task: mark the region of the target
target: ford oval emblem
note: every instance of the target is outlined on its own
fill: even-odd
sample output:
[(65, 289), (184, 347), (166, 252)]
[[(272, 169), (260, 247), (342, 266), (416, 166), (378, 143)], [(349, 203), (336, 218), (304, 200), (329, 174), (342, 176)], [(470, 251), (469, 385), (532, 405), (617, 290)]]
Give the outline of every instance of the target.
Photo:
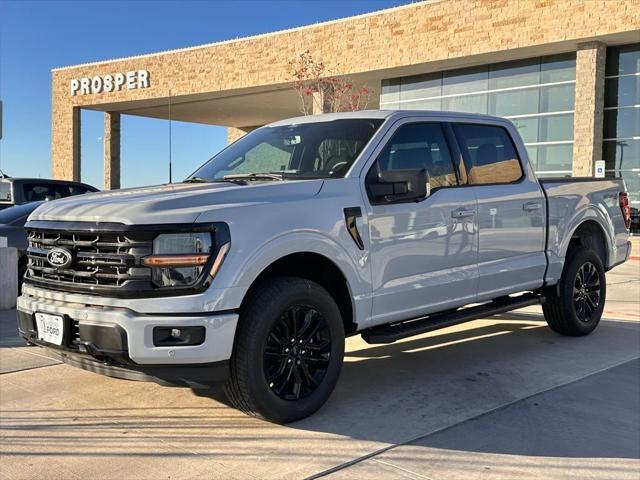
[(49, 264), (58, 269), (63, 269), (69, 267), (72, 262), (72, 256), (71, 252), (65, 249), (61, 248), (54, 248), (47, 253), (47, 260)]

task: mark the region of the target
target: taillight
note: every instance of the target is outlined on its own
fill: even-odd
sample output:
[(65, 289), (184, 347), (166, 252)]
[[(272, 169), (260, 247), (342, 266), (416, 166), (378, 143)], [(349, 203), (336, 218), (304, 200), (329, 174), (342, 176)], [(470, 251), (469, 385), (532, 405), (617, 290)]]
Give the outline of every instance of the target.
[(631, 222), (631, 208), (630, 206), (627, 192), (620, 192), (619, 195), (619, 203), (622, 213), (625, 225), (625, 226), (629, 230)]

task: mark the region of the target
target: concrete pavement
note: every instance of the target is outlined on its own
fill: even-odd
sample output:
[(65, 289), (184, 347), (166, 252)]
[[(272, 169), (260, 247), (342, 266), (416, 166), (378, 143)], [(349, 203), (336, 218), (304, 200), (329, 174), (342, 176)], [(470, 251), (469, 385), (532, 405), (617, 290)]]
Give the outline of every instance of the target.
[(605, 319), (593, 335), (582, 338), (559, 337), (547, 328), (537, 309), (528, 309), (435, 332), (389, 345), (369, 346), (358, 337), (348, 339), (344, 369), (333, 397), (315, 416), (283, 427), (247, 417), (221, 403), (219, 392), (183, 389), (112, 379), (47, 360), (30, 359), (47, 353), (39, 348), (15, 346), (11, 336), (12, 312), (0, 312), (0, 365), (5, 373), (0, 376), (0, 478), (151, 478), (300, 478), (324, 475), (337, 478), (624, 478), (638, 480), (640, 468), (640, 264), (635, 260), (608, 273), (609, 288)]

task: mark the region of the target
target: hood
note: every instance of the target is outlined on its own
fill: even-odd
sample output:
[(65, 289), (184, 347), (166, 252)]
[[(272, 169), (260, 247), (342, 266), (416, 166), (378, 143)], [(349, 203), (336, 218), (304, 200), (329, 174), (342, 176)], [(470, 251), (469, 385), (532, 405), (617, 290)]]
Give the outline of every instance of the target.
[(202, 212), (276, 202), (302, 200), (318, 194), (322, 186), (323, 180), (306, 180), (304, 181), (266, 182), (247, 185), (238, 185), (230, 183), (186, 183), (134, 188), (85, 194), (44, 203), (30, 215), (29, 220), (110, 222), (132, 224), (193, 223)]

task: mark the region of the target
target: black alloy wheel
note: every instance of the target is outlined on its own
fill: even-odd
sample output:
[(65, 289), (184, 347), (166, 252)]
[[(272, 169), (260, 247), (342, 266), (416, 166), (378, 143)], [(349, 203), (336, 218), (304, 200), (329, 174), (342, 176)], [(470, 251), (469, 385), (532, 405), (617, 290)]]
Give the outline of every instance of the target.
[(344, 356), (345, 331), (341, 313), (334, 299), (324, 287), (310, 280), (296, 277), (277, 276), (270, 278), (257, 286), (242, 305), (236, 330), (234, 349), (230, 363), (230, 376), (225, 386), (226, 397), (233, 406), (253, 416), (279, 423), (287, 423), (307, 417), (319, 409), (328, 399), (338, 380)]
[(590, 262), (585, 262), (579, 269), (575, 277), (573, 292), (574, 304), (576, 315), (580, 321), (587, 323), (592, 320), (592, 315), (597, 311), (600, 304), (600, 276), (595, 266)]
[(550, 327), (559, 334), (571, 336), (582, 336), (590, 334), (598, 325), (604, 310), (606, 295), (606, 278), (602, 258), (593, 250), (577, 246), (570, 249), (565, 258), (565, 264), (559, 283), (543, 290), (545, 300), (542, 306), (545, 319)]
[(265, 343), (263, 355), (263, 360), (265, 379), (274, 393), (279, 397), (285, 400), (298, 400), (307, 397), (312, 394), (325, 377), (330, 363), (331, 347), (331, 337), (328, 325), (323, 316), (313, 307), (306, 305), (295, 305), (287, 309), (273, 325)]

